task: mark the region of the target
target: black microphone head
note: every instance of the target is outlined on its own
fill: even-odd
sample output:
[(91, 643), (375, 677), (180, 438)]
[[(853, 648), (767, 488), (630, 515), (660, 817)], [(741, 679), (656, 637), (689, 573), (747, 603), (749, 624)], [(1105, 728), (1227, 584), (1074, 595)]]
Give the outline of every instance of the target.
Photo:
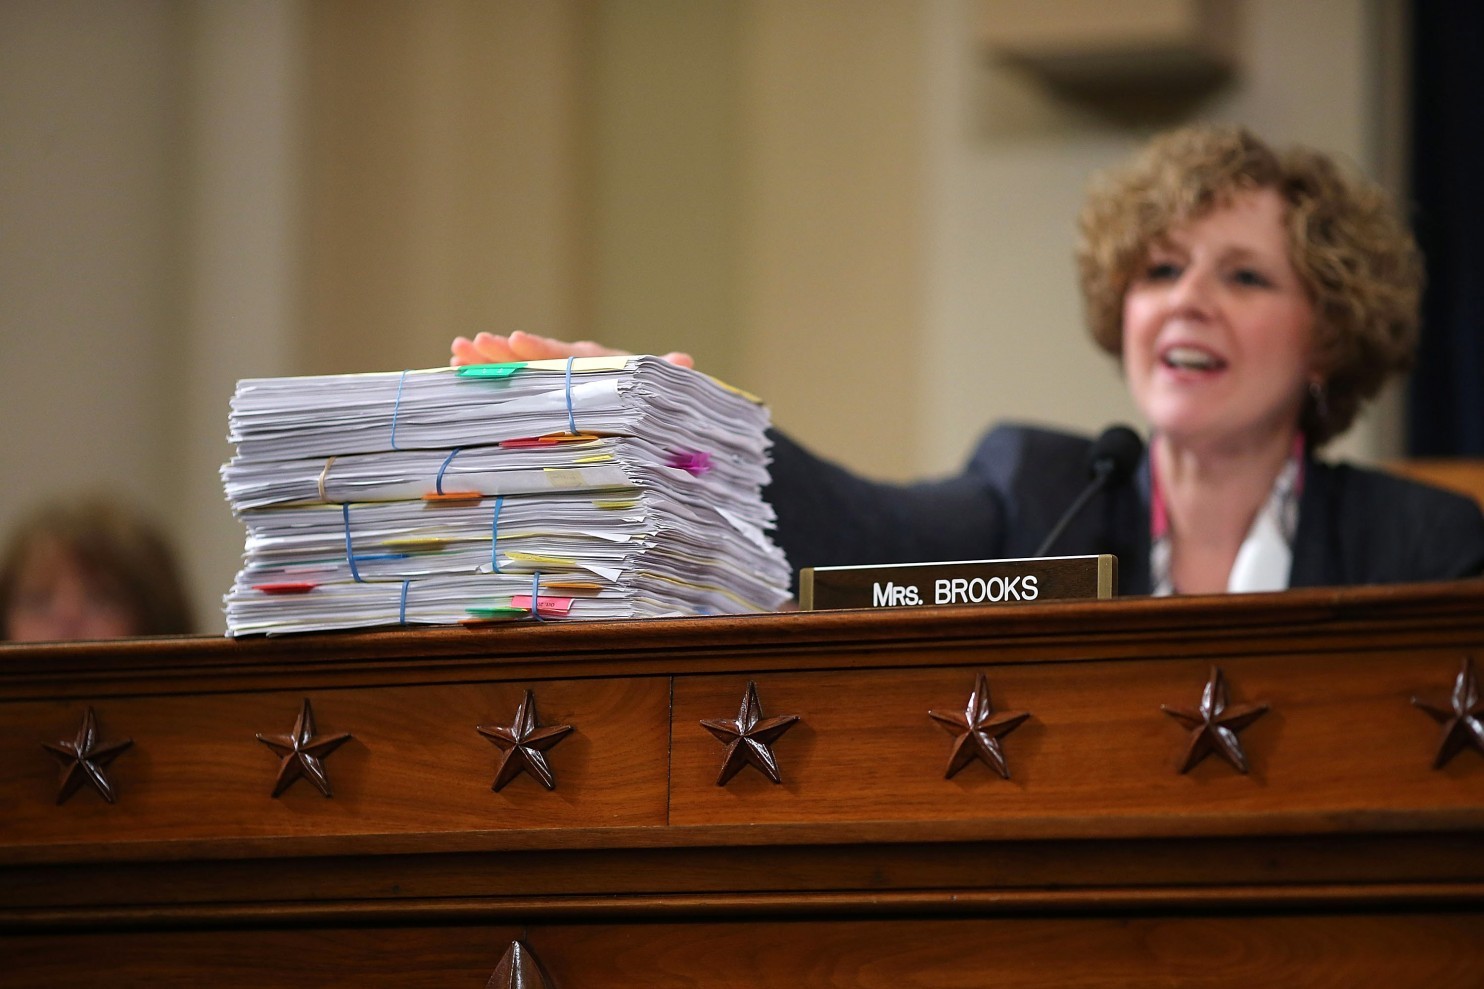
[(1104, 430), (1093, 443), (1089, 451), (1088, 460), (1089, 472), (1095, 476), (1102, 475), (1108, 484), (1120, 484), (1131, 475), (1143, 457), (1144, 443), (1134, 430), (1124, 425), (1114, 425)]

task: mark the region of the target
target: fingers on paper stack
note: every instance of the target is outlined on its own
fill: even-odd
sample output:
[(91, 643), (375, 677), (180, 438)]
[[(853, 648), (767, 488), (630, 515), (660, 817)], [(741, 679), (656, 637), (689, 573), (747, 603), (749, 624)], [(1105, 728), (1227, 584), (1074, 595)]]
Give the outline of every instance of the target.
[(772, 611), (788, 599), (789, 567), (768, 533), (775, 517), (760, 495), (768, 476), (768, 412), (758, 401), (703, 374), (651, 356), (543, 361), (371, 374), (249, 379), (239, 382), (232, 400), (229, 437), (237, 451), (221, 470), (227, 499), (247, 531), (243, 566), (225, 599), (228, 635), (529, 619), (600, 619)]

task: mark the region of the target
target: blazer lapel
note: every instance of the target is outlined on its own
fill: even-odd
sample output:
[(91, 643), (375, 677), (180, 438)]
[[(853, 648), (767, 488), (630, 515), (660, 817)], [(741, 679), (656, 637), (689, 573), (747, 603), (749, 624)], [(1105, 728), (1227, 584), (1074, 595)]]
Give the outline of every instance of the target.
[(1289, 588), (1327, 586), (1335, 584), (1341, 562), (1338, 558), (1339, 549), (1329, 537), (1328, 517), (1332, 491), (1333, 473), (1327, 466), (1311, 458), (1306, 458), (1303, 490), (1300, 497), (1299, 518), (1295, 536), (1289, 582)]

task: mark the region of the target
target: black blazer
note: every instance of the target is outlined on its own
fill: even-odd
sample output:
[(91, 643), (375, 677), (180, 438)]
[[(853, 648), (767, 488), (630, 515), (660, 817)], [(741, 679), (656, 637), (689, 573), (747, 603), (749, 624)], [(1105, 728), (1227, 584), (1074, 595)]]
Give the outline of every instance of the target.
[[(1088, 481), (1089, 438), (1040, 428), (1006, 424), (986, 433), (960, 475), (906, 486), (868, 481), (817, 457), (776, 431), (772, 480), (764, 494), (777, 512), (776, 538), (793, 567), (1030, 557)], [(1450, 579), (1484, 574), (1484, 512), (1466, 497), (1376, 471), (1310, 460), (1306, 466), (1290, 581), (1292, 588)], [(1149, 478), (1147, 460), (1128, 483), (1095, 497), (1059, 537), (1049, 555), (1111, 553), (1118, 556), (1120, 595), (1150, 594)]]

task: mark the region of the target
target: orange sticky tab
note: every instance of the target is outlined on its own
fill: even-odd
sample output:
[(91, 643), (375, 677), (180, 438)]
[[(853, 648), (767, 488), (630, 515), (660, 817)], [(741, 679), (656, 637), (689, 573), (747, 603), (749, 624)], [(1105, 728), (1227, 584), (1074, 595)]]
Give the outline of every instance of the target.
[[(538, 600), (536, 610), (539, 615), (547, 615), (566, 616), (572, 607), (573, 599), (569, 597), (556, 597), (541, 595)], [(512, 607), (524, 609), (529, 612), (531, 605), (530, 595), (514, 595), (511, 600)]]
[(268, 594), (298, 594), (307, 593), (315, 589), (318, 585), (312, 582), (272, 582), (253, 585), (255, 589)]
[(443, 505), (466, 504), (479, 501), (484, 497), (480, 492), (432, 492), (426, 493), (423, 497), (423, 502), (434, 505)]
[(566, 443), (584, 443), (594, 441), (600, 438), (596, 434), (582, 433), (556, 433), (535, 437), (528, 437), (516, 438), (500, 441), (498, 445), (502, 448), (523, 448), (548, 446)]

